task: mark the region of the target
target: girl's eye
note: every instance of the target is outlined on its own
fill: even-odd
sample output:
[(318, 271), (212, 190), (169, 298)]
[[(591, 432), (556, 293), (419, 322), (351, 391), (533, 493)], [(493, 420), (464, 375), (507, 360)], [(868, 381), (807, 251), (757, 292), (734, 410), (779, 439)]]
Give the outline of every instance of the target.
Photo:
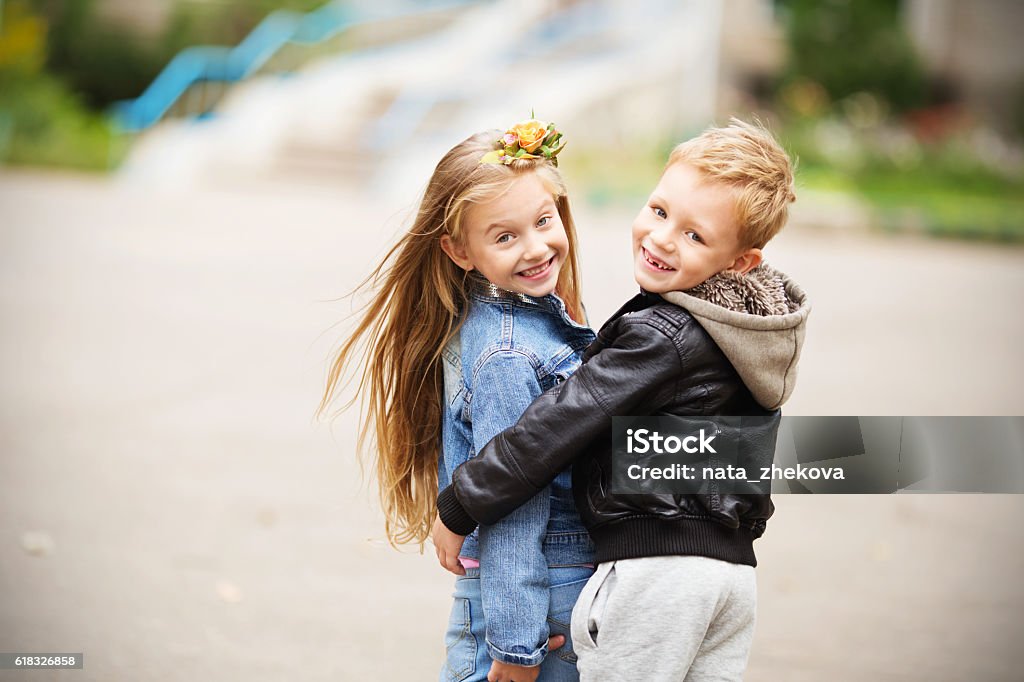
[(660, 218), (667, 218), (667, 214), (662, 208), (658, 207), (652, 207), (653, 212)]
[(539, 227), (543, 227), (547, 225), (550, 221), (550, 217), (548, 216), (544, 216), (538, 221), (537, 226)]
[(685, 233), (690, 239), (696, 242), (702, 242), (701, 238), (697, 233), (692, 231), (689, 231)]
[(508, 233), (504, 233), (497, 238), (497, 243), (502, 244), (507, 243), (512, 237), (512, 235)]

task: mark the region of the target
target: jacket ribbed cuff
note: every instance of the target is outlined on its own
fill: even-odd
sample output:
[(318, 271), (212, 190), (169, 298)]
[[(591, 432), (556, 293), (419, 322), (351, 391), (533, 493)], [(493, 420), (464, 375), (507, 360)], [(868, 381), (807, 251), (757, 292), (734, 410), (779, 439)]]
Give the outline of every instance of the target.
[(511, 665), (529, 667), (538, 666), (541, 664), (548, 653), (548, 646), (546, 642), (539, 648), (529, 654), (524, 654), (507, 652), (493, 645), (490, 641), (486, 641), (486, 646), (488, 654), (492, 659)]
[(468, 536), (475, 530), (478, 524), (466, 511), (455, 495), (454, 486), (450, 485), (439, 493), (437, 500), (438, 512), (442, 522), (451, 532), (464, 536)]

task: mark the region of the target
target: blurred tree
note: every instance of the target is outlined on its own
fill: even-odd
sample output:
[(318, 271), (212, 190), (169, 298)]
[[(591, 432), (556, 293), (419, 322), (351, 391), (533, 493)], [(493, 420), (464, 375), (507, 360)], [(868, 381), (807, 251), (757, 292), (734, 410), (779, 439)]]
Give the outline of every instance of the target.
[(35, 7), (46, 19), (49, 25), (47, 71), (59, 77), (90, 106), (101, 110), (114, 101), (136, 96), (155, 76), (166, 60), (164, 55), (126, 27), (98, 20), (94, 0), (32, 0)]
[(102, 110), (113, 102), (138, 96), (178, 51), (191, 45), (206, 44), (233, 46), (248, 34), (267, 14), (276, 9), (307, 11), (323, 5), (326, 0), (227, 0), (212, 2), (201, 0), (179, 0), (175, 5), (167, 24), (156, 39), (142, 34), (132, 26), (105, 20), (97, 10), (101, 0), (29, 0), (31, 8), (45, 18), (49, 26), (47, 70), (60, 77), (92, 107)]
[(1013, 112), (1013, 121), (1014, 131), (1017, 136), (1019, 141), (1024, 141), (1024, 82), (1018, 85)]
[(14, 78), (27, 77), (39, 72), (45, 61), (46, 24), (41, 17), (32, 12), (24, 1), (12, 0), (5, 5), (0, 1), (0, 82)]
[(820, 84), (834, 102), (861, 91), (871, 93), (883, 99), (898, 113), (926, 104), (926, 81), (923, 70), (900, 18), (901, 0), (776, 0), (785, 24), (789, 49), (789, 59), (784, 82), (809, 81)]
[(10, 0), (0, 4), (0, 126), (0, 163), (39, 165), (53, 165), (86, 169), (106, 169), (112, 160), (111, 136), (105, 119), (91, 111), (73, 94), (61, 80), (43, 70), (47, 55), (47, 22), (28, 0)]
[(166, 24), (155, 34), (121, 21), (107, 19), (101, 9), (105, 0), (0, 0), (0, 163), (104, 170), (116, 165), (125, 148), (124, 140), (115, 136), (104, 110), (113, 101), (138, 96), (181, 48), (198, 44), (235, 45), (269, 13), (276, 9), (307, 11), (323, 5), (327, 0), (178, 0)]

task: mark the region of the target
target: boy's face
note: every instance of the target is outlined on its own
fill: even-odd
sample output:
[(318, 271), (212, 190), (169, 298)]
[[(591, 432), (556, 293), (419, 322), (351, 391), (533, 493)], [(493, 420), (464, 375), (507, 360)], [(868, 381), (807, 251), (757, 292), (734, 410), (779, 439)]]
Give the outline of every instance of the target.
[(632, 228), (635, 279), (644, 290), (657, 293), (690, 289), (723, 270), (746, 272), (761, 263), (760, 249), (741, 248), (734, 190), (724, 183), (706, 180), (698, 170), (688, 164), (676, 163), (668, 167), (645, 205), (635, 219)]

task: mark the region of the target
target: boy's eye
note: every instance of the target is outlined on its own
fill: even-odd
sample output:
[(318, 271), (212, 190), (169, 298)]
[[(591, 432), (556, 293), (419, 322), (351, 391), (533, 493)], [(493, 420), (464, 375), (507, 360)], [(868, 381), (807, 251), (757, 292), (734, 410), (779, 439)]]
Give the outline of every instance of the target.
[(667, 218), (667, 214), (662, 208), (658, 207), (652, 207), (653, 212), (660, 218)]
[(698, 233), (691, 231), (686, 232), (686, 234), (690, 239), (696, 242), (701, 242), (703, 241)]
[(506, 243), (512, 239), (512, 235), (508, 233), (503, 233), (496, 239), (497, 243), (502, 244)]

